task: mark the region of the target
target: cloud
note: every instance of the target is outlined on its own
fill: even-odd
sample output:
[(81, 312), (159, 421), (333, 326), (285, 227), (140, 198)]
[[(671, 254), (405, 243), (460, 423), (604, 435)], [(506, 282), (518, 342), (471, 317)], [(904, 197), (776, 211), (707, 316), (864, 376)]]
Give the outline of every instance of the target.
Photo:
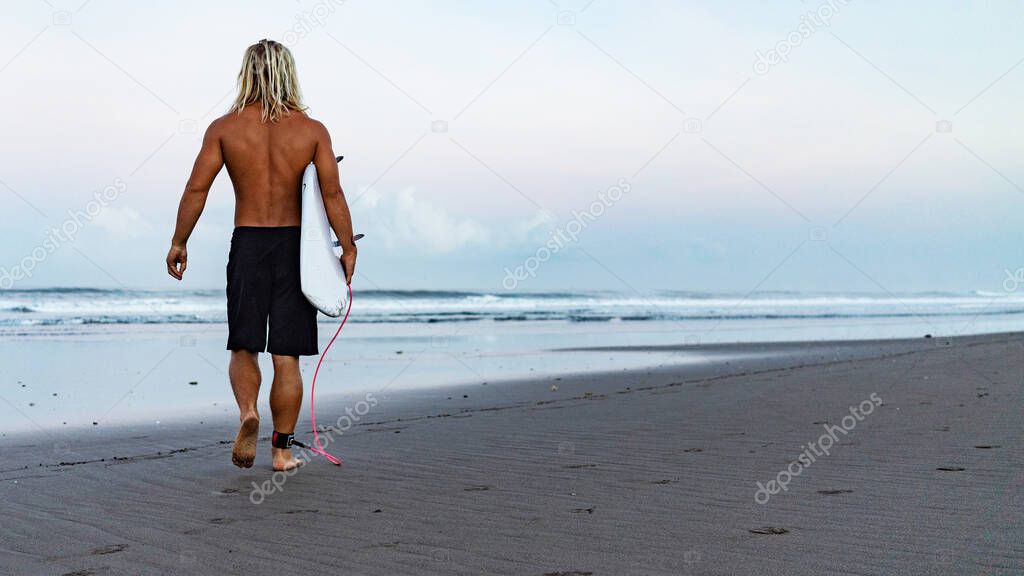
[(414, 189), (406, 189), (394, 195), (383, 196), (371, 189), (352, 207), (357, 217), (366, 216), (379, 227), (386, 244), (391, 247), (400, 245), (419, 248), (431, 253), (448, 253), (473, 246), (486, 245), (493, 237), (488, 227), (470, 218), (460, 218), (449, 213), (446, 209), (418, 198)]
[(547, 240), (554, 218), (549, 212), (538, 210), (527, 219), (493, 222), (484, 222), (468, 217), (459, 217), (441, 206), (425, 200), (412, 188), (393, 194), (381, 194), (372, 188), (350, 202), (358, 233), (369, 229), (376, 238), (389, 248), (413, 249), (435, 254), (443, 254), (471, 248), (507, 248), (511, 246), (531, 245)]
[(542, 210), (537, 210), (531, 218), (516, 223), (513, 228), (511, 239), (511, 243), (518, 243), (535, 242), (539, 240), (546, 240), (551, 228), (554, 220), (550, 212)]
[(92, 222), (112, 235), (119, 238), (139, 238), (153, 227), (139, 212), (130, 207), (118, 208), (108, 205), (93, 218)]
[(701, 236), (697, 236), (692, 239), (689, 246), (691, 255), (696, 261), (703, 263), (710, 263), (719, 261), (727, 255), (728, 249), (724, 243)]

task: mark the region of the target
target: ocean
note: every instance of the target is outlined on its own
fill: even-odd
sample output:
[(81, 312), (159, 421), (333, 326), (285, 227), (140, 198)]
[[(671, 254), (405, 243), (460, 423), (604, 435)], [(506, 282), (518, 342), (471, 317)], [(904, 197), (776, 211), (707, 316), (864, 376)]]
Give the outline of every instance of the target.
[[(741, 294), (660, 291), (641, 294), (602, 292), (500, 293), (469, 291), (365, 291), (356, 289), (350, 321), (325, 359), (317, 395), (354, 397), (371, 392), (386, 403), (399, 390), (435, 391), (458, 383), (485, 386), (526, 378), (557, 386), (559, 375), (643, 369), (746, 358), (733, 352), (695, 345), (742, 342), (814, 341), (935, 337), (1024, 330), (1024, 296), (1013, 293), (840, 294), (780, 292)], [(224, 291), (218, 290), (170, 291), (65, 288), (0, 291), (0, 414), (8, 429), (103, 428), (123, 423), (236, 417), (228, 380)], [(338, 319), (320, 316), (321, 350), (337, 328)], [(623, 347), (689, 344), (686, 349), (633, 351)], [(317, 357), (304, 357), (301, 366), (308, 386)], [(271, 371), (268, 355), (262, 354), (266, 397)]]
[[(641, 294), (586, 292), (493, 293), (468, 291), (356, 291), (351, 323), (439, 323), (468, 322), (495, 323), (495, 331), (505, 322), (674, 322), (681, 323), (711, 321), (735, 325), (753, 321), (778, 320), (834, 321), (836, 325), (867, 319), (899, 321), (916, 324), (930, 320), (944, 324), (962, 323), (965, 327), (990, 325), (993, 320), (1012, 320), (1024, 313), (1024, 294), (976, 292), (966, 293), (919, 293), (885, 294), (768, 292), (745, 294), (657, 291)], [(224, 290), (161, 291), (78, 288), (29, 289), (0, 291), (0, 328), (43, 326), (81, 326), (121, 324), (197, 324), (226, 322)], [(322, 322), (333, 322), (332, 318), (321, 316)]]

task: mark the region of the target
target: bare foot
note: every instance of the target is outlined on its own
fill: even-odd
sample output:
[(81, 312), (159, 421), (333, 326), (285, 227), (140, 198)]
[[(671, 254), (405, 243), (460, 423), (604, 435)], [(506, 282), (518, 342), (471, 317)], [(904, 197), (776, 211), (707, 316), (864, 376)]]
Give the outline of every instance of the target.
[(304, 465), (305, 461), (293, 456), (290, 449), (286, 449), (272, 448), (273, 470), (278, 471), (289, 471), (300, 467)]
[(259, 428), (259, 418), (257, 414), (249, 414), (242, 419), (240, 428), (235, 440), (232, 455), (232, 460), (233, 464), (241, 468), (248, 468), (252, 467), (256, 453), (256, 445)]

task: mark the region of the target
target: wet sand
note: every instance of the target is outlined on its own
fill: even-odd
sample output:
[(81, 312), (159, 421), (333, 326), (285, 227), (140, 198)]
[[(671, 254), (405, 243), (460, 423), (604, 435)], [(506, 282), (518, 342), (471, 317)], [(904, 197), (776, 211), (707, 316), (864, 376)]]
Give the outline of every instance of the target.
[[(269, 469), (269, 414), (265, 415), (256, 467), (240, 471), (229, 463), (236, 423), (230, 418), (155, 426), (103, 427), (9, 435), (0, 440), (0, 574), (559, 574), (1008, 574), (1024, 572), (1024, 425), (1024, 334), (891, 341), (674, 347), (667, 351), (707, 358), (700, 364), (443, 388), (362, 394), (317, 402), (322, 421), (343, 429), (330, 449), (347, 461), (340, 470), (317, 458), (292, 477), (275, 477)], [(825, 430), (854, 421), (820, 457), (794, 467), (811, 442), (823, 447)], [(754, 500), (759, 485), (781, 480), (786, 469), (800, 471), (763, 505)], [(866, 407), (856, 420), (845, 419), (853, 407)], [(309, 440), (309, 423), (303, 420), (300, 437)]]

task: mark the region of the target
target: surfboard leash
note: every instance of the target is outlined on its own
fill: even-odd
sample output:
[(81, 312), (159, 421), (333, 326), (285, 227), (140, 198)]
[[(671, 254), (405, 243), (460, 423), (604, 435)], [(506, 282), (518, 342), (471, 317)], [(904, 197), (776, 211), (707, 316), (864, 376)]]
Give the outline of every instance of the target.
[(350, 283), (348, 286), (349, 297), (348, 306), (341, 322), (336, 331), (323, 351), (320, 355), (311, 384), (310, 399), (310, 408), (313, 431), (314, 443), (315, 446), (308, 446), (292, 439), (292, 444), (319, 454), (336, 466), (341, 466), (344, 461), (328, 453), (324, 450), (318, 435), (318, 428), (316, 423), (315, 408), (315, 387), (318, 373), (321, 366), (328, 351), (340, 333), (348, 318), (351, 310), (353, 295)]

